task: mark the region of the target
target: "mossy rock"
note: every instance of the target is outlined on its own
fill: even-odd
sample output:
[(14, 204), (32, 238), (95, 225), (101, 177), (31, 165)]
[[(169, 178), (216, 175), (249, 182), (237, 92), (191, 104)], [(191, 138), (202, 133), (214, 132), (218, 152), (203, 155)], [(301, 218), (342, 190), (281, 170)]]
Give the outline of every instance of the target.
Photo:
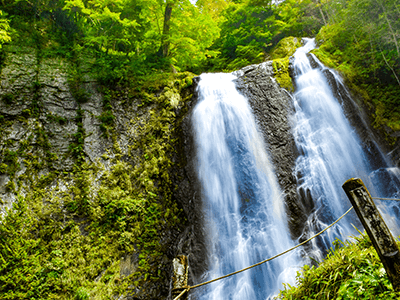
[(289, 57), (295, 53), (296, 49), (302, 46), (298, 38), (294, 37), (286, 37), (279, 41), (279, 42), (273, 49), (270, 53), (270, 56), (273, 61), (272, 65), (274, 70), (274, 76), (280, 86), (286, 89), (291, 92), (293, 92), (294, 88), (292, 80), (289, 73)]
[(291, 92), (294, 92), (294, 88), (292, 80), (289, 73), (289, 57), (284, 57), (286, 58), (277, 59), (273, 60), (272, 66), (274, 71), (274, 77), (277, 81), (281, 87)]
[(270, 53), (271, 59), (273, 60), (292, 56), (296, 50), (298, 48), (302, 46), (298, 38), (294, 37), (286, 37), (279, 41), (277, 45), (274, 47)]

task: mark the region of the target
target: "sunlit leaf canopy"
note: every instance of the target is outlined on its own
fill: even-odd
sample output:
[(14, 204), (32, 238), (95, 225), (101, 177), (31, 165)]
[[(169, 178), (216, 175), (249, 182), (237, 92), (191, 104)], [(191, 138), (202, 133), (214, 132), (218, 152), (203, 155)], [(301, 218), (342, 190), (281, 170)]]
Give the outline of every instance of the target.
[[(209, 69), (219, 70), (235, 68), (264, 60), (273, 46), (284, 36), (311, 36), (316, 34), (322, 26), (340, 25), (346, 32), (361, 30), (363, 35), (369, 32), (374, 32), (372, 41), (381, 46), (381, 56), (385, 54), (390, 66), (394, 59), (399, 56), (399, 5), (396, 1), (370, 0), (299, 0), (274, 1), (268, 0), (117, 0), (112, 1), (90, 0), (44, 0), (40, 1), (12, 0), (2, 0), (4, 12), (12, 18), (19, 16), (51, 20), (54, 26), (67, 34), (72, 35), (75, 43), (112, 56), (127, 56), (130, 60), (156, 62), (156, 53), (168, 62), (161, 65), (170, 65), (177, 70), (188, 70), (197, 71)], [(3, 41), (7, 41), (8, 24), (3, 14), (1, 36)], [(160, 51), (161, 47), (167, 47), (168, 51)]]

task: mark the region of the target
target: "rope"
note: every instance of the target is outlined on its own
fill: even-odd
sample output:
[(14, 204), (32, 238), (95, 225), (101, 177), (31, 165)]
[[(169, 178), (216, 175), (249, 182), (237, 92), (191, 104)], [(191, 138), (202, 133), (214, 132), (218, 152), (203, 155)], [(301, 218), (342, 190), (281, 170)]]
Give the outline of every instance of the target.
[(188, 287), (181, 292), (176, 298), (173, 299), (176, 300), (177, 300), (187, 292), (189, 292), (191, 288), (189, 285)]
[[(346, 212), (338, 219), (333, 223), (312, 237), (304, 241), (296, 246), (289, 249), (281, 253), (270, 258), (253, 265), (243, 269), (226, 275), (206, 282), (188, 287), (192, 289), (211, 283), (231, 276), (242, 272), (255, 267), (272, 260), (295, 249), (303, 245), (320, 235), (326, 231), (338, 222), (351, 211), (353, 207), (350, 207), (348, 211)], [(178, 298), (173, 299), (177, 300)]]
[[(315, 235), (299, 244), (279, 254), (255, 264), (248, 267), (220, 277), (195, 285), (191, 286), (187, 286), (187, 288), (180, 293), (174, 300), (177, 300), (187, 292), (188, 292), (192, 289), (205, 285), (209, 284), (216, 281), (229, 277), (260, 265), (272, 260), (297, 248), (305, 244), (323, 233), (337, 223), (353, 209), (353, 207), (350, 207), (343, 215), (330, 225)], [(400, 199), (388, 198), (372, 197), (372, 199), (381, 200), (389, 200), (400, 201)]]
[(372, 199), (381, 200), (387, 200), (400, 201), (400, 199), (390, 198), (384, 198), (376, 197), (372, 197)]

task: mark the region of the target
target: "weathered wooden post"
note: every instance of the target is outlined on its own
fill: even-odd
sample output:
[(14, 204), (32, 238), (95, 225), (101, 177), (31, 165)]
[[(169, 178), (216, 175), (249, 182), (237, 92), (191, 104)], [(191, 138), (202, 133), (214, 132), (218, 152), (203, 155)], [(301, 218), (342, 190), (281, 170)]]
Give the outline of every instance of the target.
[(382, 262), (395, 291), (400, 291), (400, 252), (395, 240), (374, 203), (371, 196), (365, 186), (361, 179), (353, 178), (346, 181), (342, 186), (345, 192), (352, 204), (355, 210), (374, 246)]
[[(173, 259), (173, 268), (172, 287), (171, 296), (172, 294), (172, 299), (174, 299), (179, 295), (187, 288), (188, 280), (188, 260), (186, 256), (184, 255), (180, 255)], [(187, 300), (188, 298), (188, 293), (186, 292), (178, 299)]]

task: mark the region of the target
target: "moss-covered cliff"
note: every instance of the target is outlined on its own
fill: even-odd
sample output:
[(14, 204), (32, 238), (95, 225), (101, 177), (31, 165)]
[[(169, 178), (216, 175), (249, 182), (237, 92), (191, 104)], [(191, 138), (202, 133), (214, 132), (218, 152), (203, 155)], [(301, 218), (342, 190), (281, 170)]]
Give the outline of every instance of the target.
[(41, 57), (38, 49), (10, 45), (6, 47), (0, 80), (0, 209), (1, 213), (0, 232), (0, 294), (9, 299), (109, 299), (119, 294), (123, 300), (128, 294), (137, 299), (163, 299), (168, 295), (171, 264), (174, 254), (174, 245), (181, 231), (185, 229), (186, 216), (176, 196), (182, 183), (188, 184), (184, 172), (172, 174), (171, 168), (183, 168), (186, 163), (182, 148), (181, 125), (193, 93), (192, 84), (193, 75), (188, 73), (156, 75), (141, 82), (137, 79), (122, 84), (102, 85), (95, 80), (96, 76), (91, 69), (91, 58), (80, 54), (71, 59), (54, 56), (50, 58)]

